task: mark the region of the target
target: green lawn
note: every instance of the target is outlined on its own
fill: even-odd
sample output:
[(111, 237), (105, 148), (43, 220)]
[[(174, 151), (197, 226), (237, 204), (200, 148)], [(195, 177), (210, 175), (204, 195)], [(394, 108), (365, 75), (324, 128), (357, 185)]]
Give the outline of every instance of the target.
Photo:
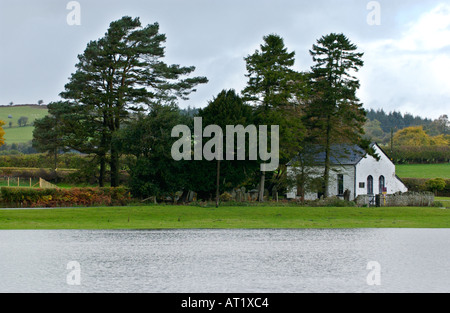
[[(34, 106), (0, 106), (0, 120), (4, 121), (7, 124), (4, 126), (6, 143), (10, 144), (15, 143), (24, 143), (32, 140), (32, 135), (34, 128), (34, 126), (18, 127), (18, 119), (23, 116), (28, 117), (28, 124), (31, 125), (34, 120), (45, 116), (48, 114), (48, 110), (44, 107)], [(9, 122), (12, 122), (12, 128), (9, 127)], [(11, 114), (11, 118), (9, 117)]]
[(208, 208), (189, 206), (144, 206), (89, 208), (38, 210), (0, 210), (0, 229), (187, 229), (233, 229), (237, 228), (258, 229), (276, 228), (291, 229), (318, 228), (450, 228), (450, 210), (435, 208), (319, 208), (295, 207), (234, 207)]
[(396, 174), (401, 178), (438, 178), (438, 177), (446, 179), (450, 179), (450, 162), (445, 164), (431, 164), (397, 165), (396, 168)]

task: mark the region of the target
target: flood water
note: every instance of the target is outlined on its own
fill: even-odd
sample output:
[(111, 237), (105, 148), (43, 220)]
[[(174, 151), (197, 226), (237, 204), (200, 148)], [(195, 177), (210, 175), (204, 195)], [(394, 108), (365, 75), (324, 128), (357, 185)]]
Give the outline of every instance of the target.
[[(337, 230), (98, 230), (0, 231), (0, 292), (40, 293), (47, 292), (79, 293), (88, 292), (117, 293), (122, 292), (155, 293), (296, 293), (335, 292), (339, 293), (418, 292), (450, 292), (450, 229), (344, 229)], [(378, 265), (371, 268), (367, 264)]]

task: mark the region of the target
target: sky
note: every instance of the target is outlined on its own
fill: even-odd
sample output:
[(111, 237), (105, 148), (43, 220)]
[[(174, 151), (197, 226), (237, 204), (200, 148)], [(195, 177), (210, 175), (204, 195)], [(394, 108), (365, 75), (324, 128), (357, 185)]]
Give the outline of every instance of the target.
[(88, 42), (103, 37), (110, 23), (124, 16), (139, 17), (143, 25), (159, 23), (161, 33), (167, 35), (165, 63), (196, 67), (195, 76), (207, 76), (209, 84), (200, 85), (190, 99), (179, 103), (180, 107), (205, 107), (222, 89), (234, 89), (239, 92), (244, 88), (247, 82), (244, 58), (259, 49), (265, 35), (276, 34), (282, 37), (289, 51), (295, 51), (295, 70), (308, 72), (313, 64), (309, 51), (319, 38), (332, 32), (345, 34), (363, 53), (364, 66), (357, 74), (361, 84), (358, 96), (366, 109), (394, 111), (435, 119), (444, 114), (450, 114), (450, 1), (434, 0), (250, 0), (78, 0), (73, 7), (70, 0), (0, 0), (0, 105), (37, 103), (41, 99), (45, 103), (60, 100), (59, 94), (75, 69), (78, 54), (82, 54)]

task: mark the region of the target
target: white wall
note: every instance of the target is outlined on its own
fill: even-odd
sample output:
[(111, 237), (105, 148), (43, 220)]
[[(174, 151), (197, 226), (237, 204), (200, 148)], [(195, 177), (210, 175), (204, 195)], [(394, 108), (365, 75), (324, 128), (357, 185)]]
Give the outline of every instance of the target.
[[(396, 177), (395, 170), (395, 166), (381, 150), (378, 146), (374, 145), (375, 149), (380, 158), (379, 162), (371, 156), (362, 159), (356, 166), (356, 197), (359, 195), (363, 195), (368, 194), (367, 181), (370, 174), (373, 178), (373, 194), (379, 194), (383, 191), (379, 189), (379, 180), (380, 176), (385, 176), (385, 184), (388, 194), (392, 194), (398, 192), (407, 192), (408, 190), (400, 180)], [(364, 183), (364, 187), (360, 189), (360, 183)]]
[[(342, 166), (335, 166), (330, 169), (329, 192), (330, 195), (333, 196), (338, 194), (338, 175), (343, 173), (344, 177), (344, 192), (347, 188), (351, 192), (350, 197), (352, 200), (355, 196), (354, 192), (355, 174), (355, 167), (352, 165), (346, 165)], [(314, 174), (310, 174), (310, 178), (315, 178), (323, 176), (323, 167), (314, 167), (308, 170), (310, 172)], [(314, 190), (305, 192), (305, 200), (316, 200), (318, 196), (318, 192)], [(287, 198), (292, 199), (296, 198), (297, 188), (295, 187), (287, 194)], [(289, 175), (294, 175), (294, 170), (289, 167), (287, 171)]]
[(330, 173), (329, 186), (328, 190), (330, 196), (334, 196), (338, 195), (338, 175), (343, 173), (344, 177), (344, 193), (347, 188), (350, 192), (350, 199), (354, 199), (354, 193), (355, 171), (355, 167), (352, 165), (345, 165), (343, 166), (335, 166), (331, 168)]

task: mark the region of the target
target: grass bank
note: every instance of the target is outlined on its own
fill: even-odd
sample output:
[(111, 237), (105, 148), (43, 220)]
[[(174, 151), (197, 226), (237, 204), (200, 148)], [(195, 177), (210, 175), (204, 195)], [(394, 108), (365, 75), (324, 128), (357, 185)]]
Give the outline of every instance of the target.
[(186, 206), (131, 206), (122, 207), (88, 208), (39, 210), (0, 210), (0, 229), (233, 229), (237, 228), (256, 229), (278, 228), (293, 229), (316, 228), (450, 228), (450, 210), (435, 208), (351, 208), (317, 207), (313, 208), (303, 207), (234, 207), (209, 208)]

